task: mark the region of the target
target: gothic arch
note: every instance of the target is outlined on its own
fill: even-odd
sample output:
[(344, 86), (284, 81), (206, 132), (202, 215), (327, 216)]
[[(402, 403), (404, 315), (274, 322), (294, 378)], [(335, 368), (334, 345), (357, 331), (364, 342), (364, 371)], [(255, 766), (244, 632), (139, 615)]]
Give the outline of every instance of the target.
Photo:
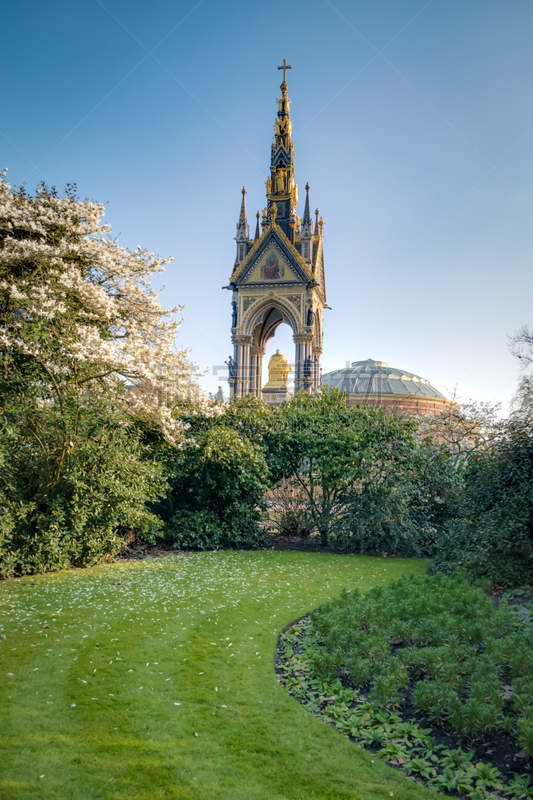
[[(283, 322), (290, 326), (295, 336), (299, 333), (299, 327), (295, 312), (287, 301), (283, 303), (279, 295), (274, 297), (267, 297), (251, 309), (249, 316), (245, 319), (242, 334), (252, 336), (258, 326), (266, 322), (269, 314), (272, 310), (276, 310), (281, 314), (281, 318), (276, 324), (274, 329)], [(268, 340), (272, 336), (268, 336)]]

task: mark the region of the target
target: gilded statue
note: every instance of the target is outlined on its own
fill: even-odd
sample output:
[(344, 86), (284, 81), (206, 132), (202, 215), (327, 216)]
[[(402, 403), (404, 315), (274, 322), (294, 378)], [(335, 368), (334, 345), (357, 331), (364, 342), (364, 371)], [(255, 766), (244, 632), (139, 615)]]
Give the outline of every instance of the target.
[(289, 117), (279, 117), (275, 124), (275, 130), (277, 135), (282, 137), (286, 136), (290, 136), (291, 132), (291, 123)]
[(285, 356), (280, 353), (279, 348), (274, 355), (270, 358), (268, 366), (269, 379), (264, 388), (267, 389), (277, 389), (286, 388), (289, 374), (291, 370), (289, 362)]

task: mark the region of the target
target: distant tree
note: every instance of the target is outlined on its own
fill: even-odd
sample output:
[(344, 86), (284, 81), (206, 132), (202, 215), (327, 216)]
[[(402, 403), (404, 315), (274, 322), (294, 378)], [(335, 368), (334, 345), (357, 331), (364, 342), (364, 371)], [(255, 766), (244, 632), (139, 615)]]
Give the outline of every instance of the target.
[(533, 374), (520, 376), (517, 390), (513, 398), (511, 406), (513, 416), (528, 421), (533, 422)]
[(514, 356), (521, 362), (524, 367), (528, 367), (533, 365), (533, 326), (529, 325), (525, 325), (518, 329), (510, 339), (510, 349)]
[(375, 406), (348, 406), (343, 395), (336, 390), (326, 387), (314, 396), (301, 392), (289, 403), (282, 405), (273, 418), (272, 428), (266, 436), (267, 458), (272, 482), (277, 486), (298, 487), (298, 503), (307, 502), (303, 517), (320, 533), (322, 544), (338, 549), (368, 552), (401, 550), (407, 554), (418, 554), (425, 550), (432, 516), (440, 515), (441, 498), (449, 481), (455, 480), (455, 471), (446, 452), (428, 440), (424, 443), (418, 435), (418, 421)]
[(421, 433), (446, 447), (452, 455), (455, 465), (465, 464), (469, 460), (481, 449), (485, 449), (501, 437), (503, 429), (503, 422), (499, 415), (501, 404), (494, 404), (485, 401), (477, 402), (471, 401), (461, 404), (457, 403), (434, 415), (429, 414), (419, 417)]

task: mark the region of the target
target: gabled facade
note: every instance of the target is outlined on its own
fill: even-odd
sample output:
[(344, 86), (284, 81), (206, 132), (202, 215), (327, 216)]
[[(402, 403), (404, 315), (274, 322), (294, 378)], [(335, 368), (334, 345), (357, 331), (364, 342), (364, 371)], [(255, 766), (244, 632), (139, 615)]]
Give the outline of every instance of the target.
[(266, 207), (258, 214), (254, 239), (250, 239), (246, 207), (246, 191), (244, 187), (236, 238), (237, 250), (236, 259), (228, 288), (232, 290), (232, 341), (235, 351), (229, 362), (230, 397), (239, 397), (250, 394), (261, 398), (262, 363), (267, 341), (274, 336), (278, 326), (283, 322), (291, 325), (295, 347), (295, 392), (302, 390), (313, 392), (321, 385), (320, 356), (322, 352), (323, 309), (326, 305), (326, 296), (323, 249), (323, 223), (317, 208), (315, 224), (310, 215), (309, 187), (307, 183), (303, 220), (296, 215), (298, 191), (295, 181), (293, 147), (286, 70), (291, 68), (284, 60), (283, 77), (271, 153), (270, 177), (266, 181)]

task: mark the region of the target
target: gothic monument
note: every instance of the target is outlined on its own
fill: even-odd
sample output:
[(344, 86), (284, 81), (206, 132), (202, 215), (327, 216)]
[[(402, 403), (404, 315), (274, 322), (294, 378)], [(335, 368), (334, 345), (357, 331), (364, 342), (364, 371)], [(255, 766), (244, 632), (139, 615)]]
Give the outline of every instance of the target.
[[(246, 191), (244, 187), (236, 238), (237, 247), (236, 260), (228, 288), (232, 291), (232, 339), (234, 354), (228, 361), (230, 397), (240, 397), (250, 394), (276, 404), (287, 397), (287, 369), (279, 372), (285, 376), (285, 397), (279, 396), (282, 385), (272, 386), (272, 378), (262, 390), (262, 363), (267, 341), (273, 337), (278, 326), (284, 322), (292, 328), (295, 347), (295, 392), (302, 390), (312, 393), (321, 386), (320, 356), (323, 346), (323, 309), (326, 305), (326, 297), (323, 250), (323, 221), (317, 208), (314, 225), (310, 214), (309, 187), (307, 183), (303, 219), (296, 215), (298, 195), (294, 172), (294, 158), (286, 70), (292, 68), (283, 61), (283, 78), (271, 154), (270, 176), (266, 182), (267, 205), (258, 216), (254, 239), (250, 239), (246, 208)], [(273, 383), (283, 383), (277, 379)]]

